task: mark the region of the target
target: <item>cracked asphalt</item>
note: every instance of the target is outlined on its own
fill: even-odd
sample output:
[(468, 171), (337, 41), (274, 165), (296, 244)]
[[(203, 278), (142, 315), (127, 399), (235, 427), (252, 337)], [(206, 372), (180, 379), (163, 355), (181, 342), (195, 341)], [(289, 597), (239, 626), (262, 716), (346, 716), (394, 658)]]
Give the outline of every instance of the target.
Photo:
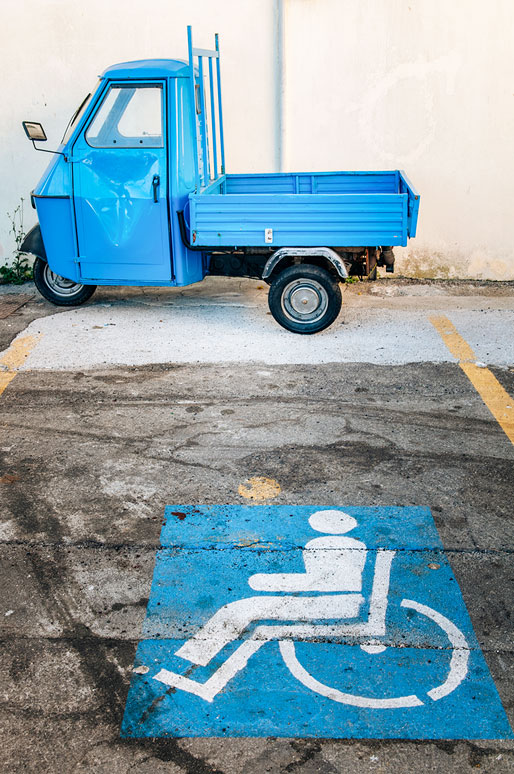
[(123, 740), (119, 731), (149, 593), (165, 505), (179, 503), (244, 503), (239, 487), (252, 477), (265, 476), (281, 485), (272, 503), (334, 505), (429, 505), (481, 647), (511, 724), (514, 720), (514, 655), (512, 629), (513, 446), (427, 320), (435, 312), (448, 315), (503, 387), (514, 397), (514, 360), (509, 332), (514, 306), (513, 284), (387, 281), (345, 288), (345, 310), (334, 328), (306, 342), (277, 329), (265, 309), (265, 291), (252, 282), (210, 281), (189, 290), (104, 289), (77, 312), (59, 311), (34, 295), (32, 285), (21, 287), (26, 303), (0, 321), (0, 349), (6, 349), (17, 334), (44, 334), (0, 399), (0, 442), (1, 552), (0, 767), (7, 772), (133, 772), (211, 774), (350, 772), (514, 772), (514, 744), (510, 741), (442, 741), (201, 738)]

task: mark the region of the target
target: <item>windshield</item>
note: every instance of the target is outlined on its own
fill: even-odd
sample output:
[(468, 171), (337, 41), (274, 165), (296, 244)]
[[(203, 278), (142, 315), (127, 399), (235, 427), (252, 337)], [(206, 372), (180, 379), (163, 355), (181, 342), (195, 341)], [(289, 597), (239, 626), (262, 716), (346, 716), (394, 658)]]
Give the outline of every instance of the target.
[(96, 90), (96, 88), (83, 99), (79, 106), (70, 119), (65, 131), (64, 135), (62, 139), (62, 144), (66, 144), (80, 119), (81, 118), (90, 102), (92, 95)]

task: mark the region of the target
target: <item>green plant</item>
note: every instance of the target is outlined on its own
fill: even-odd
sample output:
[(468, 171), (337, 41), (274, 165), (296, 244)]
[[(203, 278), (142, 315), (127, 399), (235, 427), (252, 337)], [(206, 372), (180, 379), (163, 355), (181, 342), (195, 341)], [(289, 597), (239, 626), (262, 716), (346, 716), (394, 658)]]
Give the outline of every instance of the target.
[(10, 227), (9, 232), (14, 236), (15, 248), (13, 258), (10, 263), (0, 267), (0, 278), (4, 283), (15, 284), (21, 284), (33, 278), (33, 272), (32, 268), (29, 264), (27, 256), (21, 250), (21, 246), (25, 237), (23, 221), (23, 205), (24, 199), (21, 198), (20, 203), (15, 209), (12, 214), (7, 213), (10, 223)]
[(353, 284), (359, 282), (359, 277), (354, 275), (349, 275), (351, 276), (346, 277), (344, 281), (345, 281), (345, 284)]

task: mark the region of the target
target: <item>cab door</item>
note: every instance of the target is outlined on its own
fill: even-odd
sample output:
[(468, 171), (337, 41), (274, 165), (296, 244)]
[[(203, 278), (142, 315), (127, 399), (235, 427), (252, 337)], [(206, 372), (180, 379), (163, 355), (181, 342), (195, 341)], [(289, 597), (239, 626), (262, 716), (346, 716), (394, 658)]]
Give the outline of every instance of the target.
[(166, 134), (166, 81), (138, 82), (110, 83), (95, 112), (74, 145), (72, 153), (75, 207), (79, 255), (80, 277), (88, 280), (126, 283), (169, 282), (173, 275), (170, 243)]

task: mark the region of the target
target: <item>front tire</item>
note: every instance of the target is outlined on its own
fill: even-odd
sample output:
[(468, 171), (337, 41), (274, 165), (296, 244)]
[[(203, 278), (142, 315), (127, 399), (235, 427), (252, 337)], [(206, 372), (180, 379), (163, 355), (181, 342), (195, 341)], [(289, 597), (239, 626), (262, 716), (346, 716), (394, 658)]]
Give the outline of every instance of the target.
[(340, 312), (342, 301), (341, 293), (338, 281), (326, 270), (320, 267), (308, 264), (298, 264), (290, 267), (279, 273), (272, 281), (268, 296), (269, 307), (272, 315), (281, 326), (292, 332), (303, 334), (312, 334), (322, 331), (332, 324)]
[(43, 297), (52, 303), (59, 306), (77, 306), (83, 304), (92, 296), (96, 289), (96, 285), (84, 285), (74, 282), (54, 273), (50, 268), (48, 263), (37, 257), (34, 264), (34, 280), (36, 287)]

